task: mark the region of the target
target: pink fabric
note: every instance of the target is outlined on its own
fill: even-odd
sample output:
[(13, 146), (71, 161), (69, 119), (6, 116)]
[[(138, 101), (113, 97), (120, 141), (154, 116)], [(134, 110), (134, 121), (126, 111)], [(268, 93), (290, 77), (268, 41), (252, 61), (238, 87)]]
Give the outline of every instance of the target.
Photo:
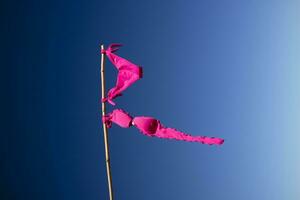
[(107, 97), (102, 100), (103, 102), (108, 101), (110, 104), (115, 105), (115, 104), (112, 100), (116, 98), (117, 97), (122, 95), (121, 92), (128, 88), (131, 85), (136, 81), (141, 78), (142, 78), (142, 68), (132, 63), (125, 59), (114, 54), (119, 48), (122, 44), (112, 44), (106, 49), (108, 50), (103, 50), (100, 52), (106, 54), (109, 59), (118, 70), (117, 82), (116, 83), (115, 87), (109, 90)]
[(133, 124), (144, 134), (148, 136), (153, 136), (157, 132), (159, 124), (159, 121), (155, 119), (150, 117), (146, 117), (142, 116), (143, 117), (135, 117), (132, 124)]
[(107, 115), (103, 118), (103, 120), (108, 127), (111, 127), (111, 124), (112, 122), (124, 128), (127, 128), (131, 126), (132, 118), (129, 114), (124, 111), (119, 109), (114, 109), (113, 112)]
[(122, 127), (127, 128), (133, 125), (137, 127), (143, 134), (148, 136), (155, 137), (179, 140), (193, 142), (197, 142), (205, 144), (214, 145), (212, 144), (219, 145), (223, 144), (224, 140), (225, 139), (211, 137), (201, 136), (192, 136), (188, 134), (178, 131), (172, 128), (167, 128), (162, 125), (159, 120), (155, 119), (151, 117), (144, 117), (144, 116), (132, 118), (131, 116), (124, 111), (119, 109), (114, 110), (114, 111), (103, 118), (104, 121), (107, 126), (110, 127), (112, 122), (117, 124)]

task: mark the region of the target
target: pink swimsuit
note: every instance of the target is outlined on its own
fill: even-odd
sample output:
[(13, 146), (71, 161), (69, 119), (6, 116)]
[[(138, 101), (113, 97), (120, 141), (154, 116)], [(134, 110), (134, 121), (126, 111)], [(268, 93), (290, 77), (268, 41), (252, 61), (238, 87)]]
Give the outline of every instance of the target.
[[(115, 123), (124, 128), (127, 128), (133, 125), (140, 130), (143, 134), (148, 136), (155, 137), (173, 139), (186, 141), (193, 142), (197, 142), (212, 145), (212, 144), (219, 145), (223, 144), (224, 139), (211, 137), (201, 136), (192, 136), (176, 130), (172, 128), (167, 128), (162, 125), (159, 120), (151, 117), (146, 117), (142, 116), (133, 118), (128, 114), (124, 111), (116, 108), (113, 112), (103, 117), (102, 119), (105, 123), (107, 127), (111, 127), (112, 123)], [(131, 85), (142, 77), (142, 68), (130, 62), (129, 61), (114, 54), (114, 52), (118, 50), (121, 44), (111, 44), (107, 50), (103, 50), (100, 52), (106, 54), (109, 59), (118, 70), (117, 82), (115, 86), (109, 90), (107, 97), (101, 100), (104, 102), (108, 101), (110, 104), (115, 105), (115, 104), (112, 100), (119, 96), (121, 96), (121, 92), (128, 88)]]
[(197, 142), (212, 145), (212, 144), (219, 145), (223, 144), (224, 140), (219, 138), (210, 137), (202, 136), (192, 136), (176, 130), (172, 128), (167, 128), (162, 125), (159, 120), (151, 117), (147, 117), (141, 116), (132, 118), (129, 114), (124, 111), (120, 109), (116, 109), (111, 113), (110, 113), (103, 118), (103, 120), (107, 126), (111, 128), (112, 122), (124, 128), (128, 128), (133, 125), (140, 130), (143, 134), (148, 136), (155, 137), (173, 139), (186, 141), (193, 142)]
[(125, 59), (120, 57), (113, 53), (118, 50), (120, 46), (123, 46), (120, 44), (111, 44), (108, 48), (107, 50), (104, 50), (100, 52), (106, 54), (109, 59), (118, 70), (117, 80), (116, 85), (114, 88), (110, 89), (108, 93), (108, 97), (103, 99), (102, 101), (108, 101), (110, 104), (115, 105), (115, 104), (112, 100), (116, 98), (117, 97), (122, 95), (121, 92), (128, 88), (131, 85), (136, 81), (141, 78), (142, 78), (142, 68), (132, 63)]

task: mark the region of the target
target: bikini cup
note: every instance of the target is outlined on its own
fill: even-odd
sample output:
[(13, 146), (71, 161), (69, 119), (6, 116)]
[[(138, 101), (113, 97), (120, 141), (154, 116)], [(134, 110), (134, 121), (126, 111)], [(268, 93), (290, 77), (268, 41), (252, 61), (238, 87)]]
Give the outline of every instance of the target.
[(151, 117), (147, 117), (141, 116), (143, 117), (135, 117), (133, 120), (133, 125), (134, 125), (143, 133), (150, 136), (156, 133), (157, 130), (159, 125), (159, 121)]

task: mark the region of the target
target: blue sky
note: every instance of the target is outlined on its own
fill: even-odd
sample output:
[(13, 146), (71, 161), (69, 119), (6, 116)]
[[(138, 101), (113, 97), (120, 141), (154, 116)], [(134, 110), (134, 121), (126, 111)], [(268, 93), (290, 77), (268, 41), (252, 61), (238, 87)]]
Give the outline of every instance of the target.
[[(69, 199), (76, 200), (83, 199), (96, 200), (108, 198), (104, 157), (104, 148), (100, 118), (99, 44), (124, 43), (118, 54), (144, 67), (144, 77), (117, 99), (117, 108), (124, 109), (133, 115), (155, 116), (165, 125), (196, 135), (205, 135), (225, 138), (225, 144), (219, 147), (145, 137), (135, 129), (123, 129), (114, 125), (109, 131), (113, 185), (116, 199), (174, 199), (229, 199), (262, 199), (279, 200), (283, 199), (296, 200), (300, 198), (298, 187), (300, 178), (298, 171), (300, 165), (298, 141), (300, 128), (299, 57), (300, 48), (299, 1), (157, 1), (74, 1), (26, 1), (5, 3), (2, 11), (4, 37), (2, 53), (5, 76), (2, 80), (5, 87), (3, 101), (5, 116), (0, 150), (3, 163), (1, 167), (1, 199)], [(113, 87), (117, 72), (107, 60), (107, 87)]]

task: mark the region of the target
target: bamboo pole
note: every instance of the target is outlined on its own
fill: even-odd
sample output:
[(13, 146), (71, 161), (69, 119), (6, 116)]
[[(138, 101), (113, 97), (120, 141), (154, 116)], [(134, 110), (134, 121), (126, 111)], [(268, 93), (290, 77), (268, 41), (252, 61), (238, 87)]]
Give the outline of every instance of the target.
[[(113, 200), (113, 194), (112, 181), (110, 163), (109, 149), (108, 136), (108, 131), (106, 126), (104, 122), (103, 123), (103, 128), (104, 136), (105, 154), (106, 166), (107, 174), (108, 186), (109, 192), (109, 196), (110, 200)], [(102, 99), (105, 98), (105, 73), (104, 75), (105, 69), (105, 57), (104, 53), (101, 52), (101, 77)], [(106, 109), (105, 102), (102, 102), (102, 116), (105, 116), (106, 114)], [(101, 45), (101, 50), (104, 50), (104, 45)]]

